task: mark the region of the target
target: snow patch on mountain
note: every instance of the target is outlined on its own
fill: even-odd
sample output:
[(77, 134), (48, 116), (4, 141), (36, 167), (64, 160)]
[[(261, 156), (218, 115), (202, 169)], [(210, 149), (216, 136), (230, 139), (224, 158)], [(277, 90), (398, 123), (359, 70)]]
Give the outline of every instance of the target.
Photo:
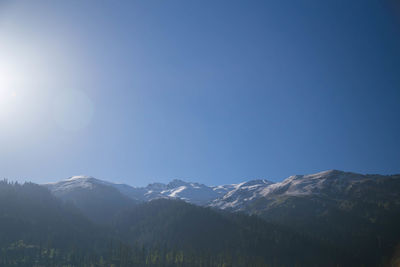
[(159, 198), (170, 198), (181, 199), (193, 204), (209, 206), (222, 209), (244, 210), (249, 204), (261, 198), (272, 198), (275, 196), (295, 196), (314, 195), (339, 192), (354, 184), (366, 179), (367, 176), (359, 174), (332, 170), (306, 175), (297, 175), (291, 176), (281, 182), (276, 183), (263, 179), (252, 180), (236, 184), (209, 186), (203, 184), (175, 179), (168, 184), (158, 183), (152, 183), (145, 187), (134, 187), (124, 184), (118, 184), (100, 180), (90, 176), (74, 176), (56, 183), (50, 183), (43, 185), (50, 189), (55, 195), (61, 195), (66, 192), (74, 190), (84, 189), (93, 190), (96, 186), (100, 185), (113, 187), (125, 196), (137, 201), (148, 201)]
[(183, 180), (175, 179), (168, 184), (158, 183), (152, 183), (145, 187), (134, 187), (124, 184), (118, 184), (100, 180), (90, 176), (82, 176), (74, 176), (64, 180), (54, 183), (43, 184), (52, 191), (56, 195), (62, 195), (74, 190), (85, 189), (91, 190), (98, 185), (109, 186), (116, 189), (125, 196), (138, 201), (148, 201), (159, 198), (174, 198), (181, 199), (193, 204), (202, 205), (206, 205), (212, 201), (224, 195), (235, 187), (231, 185), (215, 186), (207, 186), (203, 184), (181, 181)]
[(336, 170), (330, 170), (308, 175), (297, 175), (291, 176), (279, 183), (270, 186), (265, 188), (261, 193), (264, 197), (273, 194), (280, 194), (298, 196), (303, 195), (320, 194), (322, 190), (342, 190), (349, 185), (360, 181), (366, 178), (364, 175), (348, 172), (344, 172)]
[(222, 209), (234, 209), (241, 210), (247, 202), (251, 201), (258, 198), (262, 196), (261, 193), (264, 189), (275, 183), (267, 180), (261, 179), (263, 180), (258, 180), (253, 180), (234, 185), (232, 190), (228, 192), (221, 198), (216, 199), (210, 203), (210, 206)]
[(291, 176), (282, 181), (283, 182), (274, 183), (264, 180), (255, 180), (239, 184), (221, 198), (215, 199), (210, 205), (210, 206), (222, 209), (229, 209), (239, 211), (244, 210), (254, 201), (261, 198), (274, 199), (283, 196), (296, 196), (319, 195), (323, 194), (336, 195), (344, 192), (347, 188), (371, 178), (373, 176), (335, 170), (330, 170), (308, 175), (297, 175)]
[(50, 189), (53, 193), (57, 195), (59, 193), (67, 192), (81, 188), (89, 189), (93, 189), (95, 183), (96, 184), (98, 180), (93, 177), (80, 175), (81, 176), (73, 176), (64, 180), (54, 183), (48, 183), (43, 186), (45, 186)]

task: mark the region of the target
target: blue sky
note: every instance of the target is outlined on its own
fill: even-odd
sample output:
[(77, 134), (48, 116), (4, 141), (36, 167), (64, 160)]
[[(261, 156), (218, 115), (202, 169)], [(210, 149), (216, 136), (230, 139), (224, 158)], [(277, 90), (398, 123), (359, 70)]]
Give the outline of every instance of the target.
[(233, 183), (249, 179), (262, 178), (278, 181), (292, 174), (307, 174), (329, 169), (337, 169), (365, 173), (400, 174), (400, 8), (394, 1), (178, 1), (0, 1), (0, 176), (14, 180), (43, 183), (81, 174), (133, 185), (145, 185), (153, 181), (166, 182), (175, 178), (211, 184)]

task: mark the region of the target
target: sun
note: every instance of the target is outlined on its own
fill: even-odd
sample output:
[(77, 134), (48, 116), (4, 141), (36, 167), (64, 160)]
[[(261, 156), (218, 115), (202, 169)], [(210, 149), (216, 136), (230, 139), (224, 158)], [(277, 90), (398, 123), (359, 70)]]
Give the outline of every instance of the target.
[(26, 89), (28, 85), (27, 83), (29, 75), (23, 65), (19, 64), (20, 62), (15, 58), (7, 57), (3, 57), (0, 63), (0, 115), (1, 123), (10, 123), (17, 120), (21, 120), (28, 105), (28, 103), (23, 102), (21, 96), (23, 96)]
[(11, 64), (7, 66), (3, 61), (0, 65), (0, 112), (4, 114), (10, 112), (10, 108), (17, 97), (17, 89), (22, 80), (17, 79), (18, 74), (15, 72), (11, 66)]

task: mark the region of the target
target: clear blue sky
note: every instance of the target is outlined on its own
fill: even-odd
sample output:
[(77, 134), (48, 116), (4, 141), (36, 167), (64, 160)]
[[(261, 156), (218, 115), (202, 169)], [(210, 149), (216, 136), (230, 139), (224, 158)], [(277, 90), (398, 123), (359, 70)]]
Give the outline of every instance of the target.
[(75, 175), (84, 174), (112, 181), (141, 185), (156, 181), (165, 182), (175, 178), (211, 184), (233, 183), (254, 178), (263, 178), (278, 181), (292, 174), (307, 174), (329, 169), (337, 169), (365, 173), (400, 174), (400, 9), (395, 0), (269, 1), (64, 1), (4, 1), (0, 2), (0, 170), (0, 176), (13, 180), (41, 182), (54, 181)]

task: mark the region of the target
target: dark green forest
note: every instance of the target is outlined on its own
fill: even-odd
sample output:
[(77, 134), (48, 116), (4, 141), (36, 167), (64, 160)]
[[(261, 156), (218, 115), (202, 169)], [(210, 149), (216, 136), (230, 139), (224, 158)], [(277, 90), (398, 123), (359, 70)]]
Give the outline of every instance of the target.
[(309, 234), (314, 231), (296, 231), (282, 223), (267, 221), (258, 216), (250, 216), (238, 213), (230, 213), (192, 205), (182, 201), (161, 199), (125, 207), (116, 214), (110, 213), (105, 223), (97, 223), (85, 217), (77, 207), (70, 203), (62, 201), (52, 195), (46, 188), (32, 183), (18, 184), (3, 180), (0, 184), (0, 266), (7, 266), (365, 266), (390, 265), (390, 259), (386, 256), (394, 253), (393, 246), (386, 246), (386, 253), (380, 253), (380, 263), (369, 262), (370, 256), (366, 255), (364, 260), (347, 248), (345, 249), (329, 235), (324, 238)]

